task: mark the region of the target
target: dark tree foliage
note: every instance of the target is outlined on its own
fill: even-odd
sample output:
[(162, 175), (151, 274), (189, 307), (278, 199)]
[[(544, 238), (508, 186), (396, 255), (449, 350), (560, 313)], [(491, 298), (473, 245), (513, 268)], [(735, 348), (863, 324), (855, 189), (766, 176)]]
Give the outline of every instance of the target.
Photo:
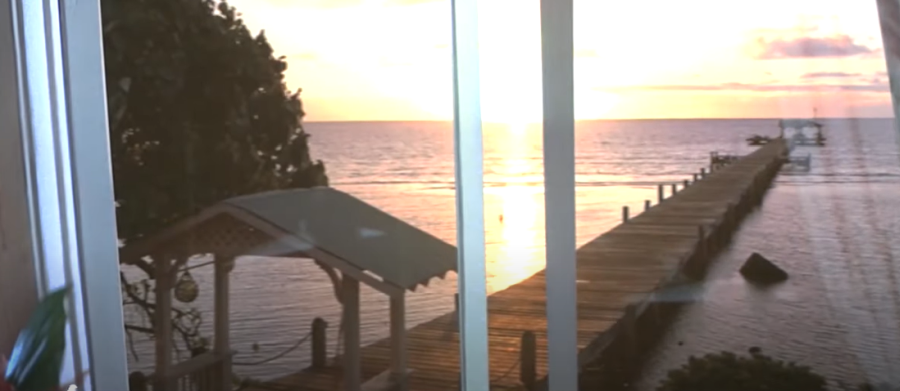
[(103, 4), (104, 36), (108, 97), (110, 104), (111, 141), (120, 238), (127, 241), (153, 233), (174, 222), (214, 203), (233, 196), (281, 188), (326, 185), (323, 164), (311, 161), (301, 120), (304, 115), (298, 93), (287, 92), (283, 78), (287, 65), (283, 58), (276, 58), (264, 35), (252, 36), (232, 7), (209, 0), (105, 0)]
[(757, 353), (746, 356), (741, 356), (728, 352), (723, 352), (699, 357), (691, 357), (685, 365), (669, 372), (668, 376), (657, 389), (657, 391), (772, 391), (778, 390), (805, 391), (827, 391), (827, 382), (824, 377), (812, 372), (810, 368), (773, 359), (765, 355)]
[[(102, 0), (104, 46), (112, 160), (119, 236), (125, 243), (155, 233), (176, 221), (227, 198), (269, 190), (326, 185), (328, 181), (322, 161), (312, 162), (301, 121), (304, 115), (298, 92), (286, 90), (283, 73), (288, 66), (283, 57), (275, 57), (264, 34), (252, 35), (235, 9), (222, 2), (207, 0)], [(154, 307), (146, 295), (150, 278), (136, 283), (123, 281), (127, 304), (138, 304), (150, 317)], [(187, 343), (197, 335), (195, 320), (175, 325)], [(137, 266), (152, 277), (152, 263), (138, 262)], [(152, 334), (152, 328), (126, 324), (128, 329)], [(173, 316), (182, 320), (198, 316), (179, 312)]]
[(809, 367), (774, 359), (761, 353), (760, 348), (751, 348), (749, 356), (740, 356), (730, 352), (708, 354), (702, 357), (690, 357), (687, 363), (676, 369), (669, 372), (667, 378), (662, 381), (656, 391), (829, 391), (900, 391), (900, 387), (888, 384), (873, 385), (868, 383), (854, 385), (838, 382), (830, 388), (825, 377), (813, 372)]

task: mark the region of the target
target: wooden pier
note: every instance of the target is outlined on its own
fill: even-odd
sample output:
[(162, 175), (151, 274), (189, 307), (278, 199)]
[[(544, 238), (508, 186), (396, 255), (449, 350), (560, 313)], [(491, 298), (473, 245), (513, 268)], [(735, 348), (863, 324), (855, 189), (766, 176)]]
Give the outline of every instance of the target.
[[(624, 208), (622, 224), (580, 247), (577, 252), (578, 330), (579, 366), (583, 367), (610, 352), (613, 344), (636, 345), (642, 337), (636, 324), (649, 322), (659, 328), (666, 326), (657, 316), (664, 299), (656, 297), (657, 292), (674, 281), (689, 278), (701, 278), (713, 255), (727, 245), (743, 218), (759, 204), (785, 159), (788, 147), (783, 139), (775, 139), (749, 155), (701, 172), (665, 197), (662, 184), (659, 190), (663, 201), (651, 206), (648, 201), (642, 213), (632, 216)], [(488, 298), (489, 322), (489, 354), (492, 389), (546, 390), (547, 361), (545, 273), (539, 273)], [(414, 391), (459, 390), (459, 341), (456, 313), (449, 313), (408, 330), (406, 343), (409, 367), (408, 389)], [(251, 387), (257, 391), (343, 390), (341, 370), (338, 365), (325, 365)], [(391, 366), (391, 341), (386, 339), (362, 348), (362, 379), (369, 379), (384, 374), (383, 369)], [(617, 357), (616, 360), (627, 360), (631, 357)]]

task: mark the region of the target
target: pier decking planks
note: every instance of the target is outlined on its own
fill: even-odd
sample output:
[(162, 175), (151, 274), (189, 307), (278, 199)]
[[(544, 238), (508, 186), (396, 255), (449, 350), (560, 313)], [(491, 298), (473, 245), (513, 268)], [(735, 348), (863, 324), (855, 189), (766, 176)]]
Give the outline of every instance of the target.
[[(708, 236), (722, 222), (730, 206), (737, 205), (754, 186), (769, 186), (760, 182), (759, 173), (783, 157), (785, 146), (783, 140), (776, 140), (735, 162), (680, 190), (676, 194), (580, 247), (577, 252), (578, 344), (580, 350), (599, 342), (601, 337), (614, 338), (619, 329), (614, 326), (624, 318), (628, 308), (647, 300), (679, 272), (685, 261), (693, 255), (698, 243), (698, 227), (703, 225)], [(490, 370), (493, 389), (521, 389), (519, 378), (520, 337), (524, 331), (533, 331), (537, 341), (537, 379), (543, 379), (547, 373), (546, 309), (545, 274), (541, 271), (517, 284), (488, 297)], [(408, 330), (408, 360), (411, 371), (409, 389), (413, 391), (459, 390), (459, 341), (456, 313), (449, 313)], [(326, 391), (342, 389), (340, 369), (335, 367), (322, 370), (306, 370), (264, 384), (256, 390)], [(390, 340), (384, 339), (362, 349), (363, 379), (371, 378), (390, 367)]]

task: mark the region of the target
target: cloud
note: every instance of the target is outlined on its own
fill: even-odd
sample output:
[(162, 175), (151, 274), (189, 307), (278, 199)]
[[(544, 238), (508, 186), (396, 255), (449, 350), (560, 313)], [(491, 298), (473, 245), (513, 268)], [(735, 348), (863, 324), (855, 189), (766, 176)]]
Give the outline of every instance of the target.
[(863, 76), (859, 73), (837, 72), (810, 72), (812, 73), (806, 73), (800, 77), (806, 79), (823, 78), (849, 78)]
[(701, 91), (716, 92), (843, 92), (889, 92), (887, 83), (879, 81), (867, 84), (750, 84), (737, 82), (703, 85), (657, 85), (614, 87), (599, 87), (594, 90), (609, 92), (637, 92), (668, 91), (697, 92)]
[(791, 38), (782, 37), (771, 39), (759, 37), (755, 40), (755, 58), (760, 59), (781, 59), (804, 58), (828, 58), (849, 57), (877, 53), (879, 49), (868, 47), (846, 34), (839, 34), (834, 36), (818, 37), (803, 36)]

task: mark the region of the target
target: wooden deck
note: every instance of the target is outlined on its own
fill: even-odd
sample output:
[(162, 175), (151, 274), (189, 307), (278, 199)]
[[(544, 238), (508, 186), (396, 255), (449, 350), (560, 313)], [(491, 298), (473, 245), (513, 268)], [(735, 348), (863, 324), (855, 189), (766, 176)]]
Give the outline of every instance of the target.
[[(759, 202), (779, 169), (786, 144), (779, 139), (762, 147), (753, 153), (706, 176), (657, 205), (582, 246), (577, 250), (578, 300), (578, 339), (581, 366), (594, 359), (613, 341), (628, 333), (629, 323), (652, 305), (653, 292), (670, 282), (691, 263), (706, 264), (712, 251), (737, 228), (739, 219)], [(537, 379), (546, 378), (547, 369), (545, 273), (539, 273), (488, 298), (491, 389), (521, 389), (519, 356), (522, 332), (533, 331), (537, 339)], [(450, 313), (408, 330), (409, 364), (412, 371), (408, 388), (413, 391), (458, 390), (459, 351), (456, 314)], [(256, 390), (341, 390), (341, 376), (338, 367), (321, 370), (306, 370), (262, 385)], [(372, 378), (390, 367), (390, 341), (386, 339), (362, 349), (363, 379)]]

